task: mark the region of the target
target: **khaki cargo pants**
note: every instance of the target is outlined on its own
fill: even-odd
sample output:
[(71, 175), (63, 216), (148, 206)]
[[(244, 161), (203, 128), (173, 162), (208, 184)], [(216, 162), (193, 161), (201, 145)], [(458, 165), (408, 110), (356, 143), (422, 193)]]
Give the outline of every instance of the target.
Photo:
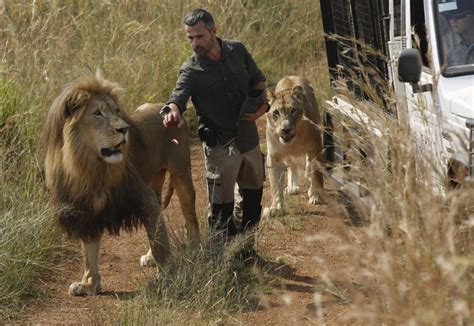
[(234, 187), (237, 182), (240, 189), (259, 189), (263, 187), (264, 175), (264, 164), (262, 154), (258, 145), (253, 149), (245, 153), (241, 153), (233, 142), (230, 146), (223, 147), (219, 144), (213, 147), (209, 147), (203, 144), (203, 148), (205, 156), (206, 174), (208, 189), (209, 204), (226, 204), (234, 201)]

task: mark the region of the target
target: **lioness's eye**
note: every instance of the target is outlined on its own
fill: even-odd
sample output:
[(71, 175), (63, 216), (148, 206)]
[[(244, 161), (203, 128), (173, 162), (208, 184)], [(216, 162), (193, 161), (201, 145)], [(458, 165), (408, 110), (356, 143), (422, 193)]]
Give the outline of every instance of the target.
[(102, 117), (103, 115), (101, 111), (99, 110), (98, 110), (94, 112), (94, 115), (98, 117)]
[(294, 107), (291, 111), (291, 115), (294, 115), (292, 116), (297, 115), (298, 112)]
[(280, 114), (278, 110), (276, 110), (273, 112), (273, 116), (275, 119), (279, 118)]

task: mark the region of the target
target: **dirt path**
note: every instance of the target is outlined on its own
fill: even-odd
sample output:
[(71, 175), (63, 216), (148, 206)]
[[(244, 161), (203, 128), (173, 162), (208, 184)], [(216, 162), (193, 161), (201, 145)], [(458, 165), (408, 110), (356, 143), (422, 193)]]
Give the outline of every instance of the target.
[[(311, 241), (311, 236), (326, 232), (331, 233), (335, 231), (342, 221), (325, 216), (326, 206), (309, 206), (304, 195), (294, 196), (290, 206), (291, 216), (263, 221), (257, 248), (270, 262), (283, 261), (286, 265), (281, 271), (278, 281), (272, 292), (261, 296), (261, 305), (254, 310), (233, 317), (242, 324), (257, 325), (273, 324), (282, 325), (304, 325), (319, 324), (323, 321), (328, 324), (341, 324), (345, 306), (327, 291), (323, 291), (320, 272), (316, 261), (323, 258), (333, 268), (340, 269), (345, 268), (346, 262), (344, 257), (334, 255), (336, 243), (332, 240)], [(55, 275), (52, 281), (45, 282), (44, 287), (52, 296), (44, 300), (29, 302), (18, 323), (51, 324), (89, 324), (105, 312), (116, 314), (126, 301), (132, 300), (144, 282), (152, 276), (153, 269), (139, 268), (139, 257), (147, 251), (147, 240), (144, 232), (141, 228), (136, 233), (115, 237), (105, 236), (102, 244), (100, 265), (103, 283), (103, 294), (93, 297), (71, 297), (66, 293), (69, 282), (80, 280), (81, 261), (74, 261), (59, 275)], [(194, 183), (197, 191), (197, 213), (199, 218), (204, 218), (206, 198), (203, 161), (200, 145), (197, 143), (192, 146), (192, 159)], [(176, 230), (184, 227), (177, 201), (174, 195), (172, 201), (166, 212), (167, 224), (170, 229)], [(268, 181), (264, 193), (264, 206), (268, 206), (270, 199)], [(319, 290), (323, 294), (319, 299), (314, 293)]]

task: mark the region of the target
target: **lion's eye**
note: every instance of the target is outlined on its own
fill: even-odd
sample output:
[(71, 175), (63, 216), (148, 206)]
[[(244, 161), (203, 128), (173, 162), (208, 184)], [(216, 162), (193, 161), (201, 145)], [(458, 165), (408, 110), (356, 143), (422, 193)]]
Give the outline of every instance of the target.
[(298, 114), (298, 113), (297, 109), (293, 108), (291, 110), (291, 115), (294, 116)]
[(280, 114), (278, 110), (275, 110), (273, 113), (273, 117), (276, 119), (280, 117)]
[(94, 112), (94, 115), (98, 117), (102, 117), (103, 115), (101, 111), (99, 110), (98, 110)]

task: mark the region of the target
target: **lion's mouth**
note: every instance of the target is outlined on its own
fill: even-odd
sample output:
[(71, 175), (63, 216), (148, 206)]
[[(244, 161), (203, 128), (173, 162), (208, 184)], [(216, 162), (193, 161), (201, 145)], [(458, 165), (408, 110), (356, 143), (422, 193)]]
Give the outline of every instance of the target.
[(107, 148), (102, 148), (100, 151), (101, 155), (105, 157), (109, 157), (118, 154), (122, 152), (122, 147), (126, 144), (126, 140), (124, 138), (120, 143), (113, 147)]
[(279, 136), (281, 140), (282, 141), (286, 143), (290, 141), (294, 138), (295, 134), (281, 133)]

